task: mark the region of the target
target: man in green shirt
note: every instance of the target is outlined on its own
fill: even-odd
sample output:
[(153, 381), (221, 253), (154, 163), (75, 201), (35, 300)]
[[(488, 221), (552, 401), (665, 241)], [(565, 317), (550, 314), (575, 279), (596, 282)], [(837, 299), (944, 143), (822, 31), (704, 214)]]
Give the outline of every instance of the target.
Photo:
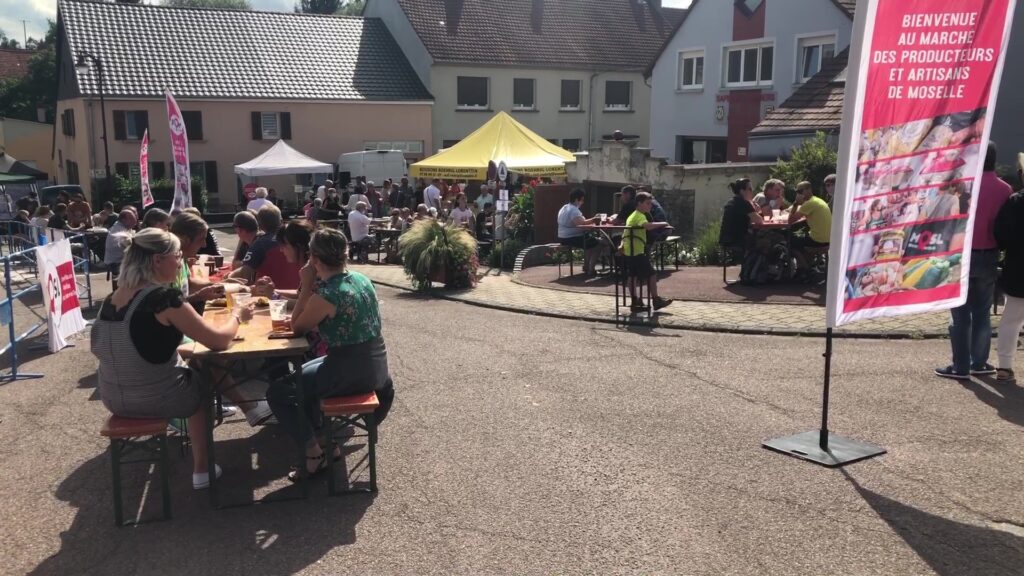
[(827, 203), (822, 199), (814, 195), (812, 185), (806, 181), (798, 184), (795, 200), (789, 218), (790, 225), (806, 220), (809, 227), (809, 232), (806, 236), (798, 237), (793, 237), (791, 244), (797, 263), (797, 272), (806, 271), (809, 266), (810, 257), (807, 253), (828, 248), (830, 243), (832, 215)]
[(625, 224), (628, 228), (624, 233), (621, 247), (628, 276), (629, 289), (632, 297), (631, 310), (635, 311), (643, 311), (648, 308), (637, 295), (636, 284), (638, 280), (647, 280), (654, 309), (659, 310), (669, 305), (671, 300), (659, 297), (657, 291), (657, 277), (651, 262), (646, 253), (647, 231), (656, 229), (671, 228), (667, 222), (648, 222), (647, 215), (651, 210), (653, 198), (648, 192), (638, 192), (636, 196), (636, 209), (626, 220)]

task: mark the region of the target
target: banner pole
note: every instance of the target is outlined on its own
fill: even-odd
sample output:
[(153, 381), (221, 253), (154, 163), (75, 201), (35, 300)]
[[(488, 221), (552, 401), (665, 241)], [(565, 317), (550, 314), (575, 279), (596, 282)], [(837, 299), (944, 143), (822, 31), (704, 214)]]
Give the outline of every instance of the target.
[(18, 380), (18, 363), (17, 338), (14, 325), (14, 300), (12, 296), (13, 293), (11, 288), (10, 255), (4, 258), (4, 283), (7, 300), (11, 315), (10, 321), (8, 325), (9, 333), (9, 339), (11, 354), (11, 369), (10, 380)]
[(819, 433), (819, 446), (823, 451), (827, 451), (829, 442), (828, 421), (830, 391), (831, 369), (833, 338), (833, 330), (831, 327), (826, 329), (826, 342), (824, 356), (824, 377), (822, 407), (822, 418), (821, 427)]

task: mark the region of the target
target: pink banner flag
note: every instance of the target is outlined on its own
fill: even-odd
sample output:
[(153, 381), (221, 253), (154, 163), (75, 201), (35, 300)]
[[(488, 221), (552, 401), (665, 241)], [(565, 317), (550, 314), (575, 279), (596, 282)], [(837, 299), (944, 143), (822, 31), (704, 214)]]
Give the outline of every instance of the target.
[(827, 311), (829, 328), (862, 319), (942, 310), (961, 305), (966, 301), (974, 222), (982, 172), (1014, 10), (1012, 0), (861, 0), (858, 5), (847, 78), (831, 245)]
[(148, 128), (144, 133), (141, 145), (140, 154), (140, 178), (142, 202), (144, 209), (153, 204), (155, 201), (152, 195), (149, 177), (149, 149)]
[(191, 180), (189, 162), (187, 133), (180, 109), (170, 91), (165, 91), (171, 142), (174, 165), (175, 192), (172, 204), (172, 212), (179, 211), (192, 206), (191, 195)]

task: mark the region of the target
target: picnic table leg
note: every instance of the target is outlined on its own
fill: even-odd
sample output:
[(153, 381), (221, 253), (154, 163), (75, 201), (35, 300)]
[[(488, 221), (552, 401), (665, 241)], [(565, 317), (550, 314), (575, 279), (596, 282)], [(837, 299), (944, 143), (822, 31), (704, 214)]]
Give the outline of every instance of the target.
[(214, 440), (214, 414), (213, 416), (214, 405), (213, 398), (211, 397), (206, 399), (205, 403), (207, 444), (207, 461), (209, 488), (208, 486), (211, 507), (215, 509), (219, 508), (219, 503), (218, 484), (216, 476), (216, 470)]

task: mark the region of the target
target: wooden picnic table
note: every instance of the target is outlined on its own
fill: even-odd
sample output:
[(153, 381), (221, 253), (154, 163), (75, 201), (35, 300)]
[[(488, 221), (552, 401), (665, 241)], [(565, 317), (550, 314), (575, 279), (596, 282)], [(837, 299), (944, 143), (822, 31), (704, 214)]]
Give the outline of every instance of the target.
[[(235, 386), (240, 385), (255, 376), (235, 370), (245, 360), (270, 358), (293, 359), (299, 363), (310, 346), (305, 337), (269, 339), (272, 329), (269, 308), (256, 308), (252, 319), (248, 323), (240, 325), (235, 339), (227, 349), (222, 351), (211, 350), (198, 342), (193, 344), (192, 358), (201, 361), (204, 379), (211, 384), (211, 390), (217, 391), (215, 369), (222, 370), (224, 375), (239, 376), (235, 381)], [(219, 493), (215, 470), (215, 456), (213, 432), (214, 424), (214, 402), (206, 402), (209, 487), (211, 505), (215, 508), (219, 507)], [(224, 307), (212, 308), (208, 306), (203, 315), (204, 319), (218, 326), (231, 320), (231, 310)]]

